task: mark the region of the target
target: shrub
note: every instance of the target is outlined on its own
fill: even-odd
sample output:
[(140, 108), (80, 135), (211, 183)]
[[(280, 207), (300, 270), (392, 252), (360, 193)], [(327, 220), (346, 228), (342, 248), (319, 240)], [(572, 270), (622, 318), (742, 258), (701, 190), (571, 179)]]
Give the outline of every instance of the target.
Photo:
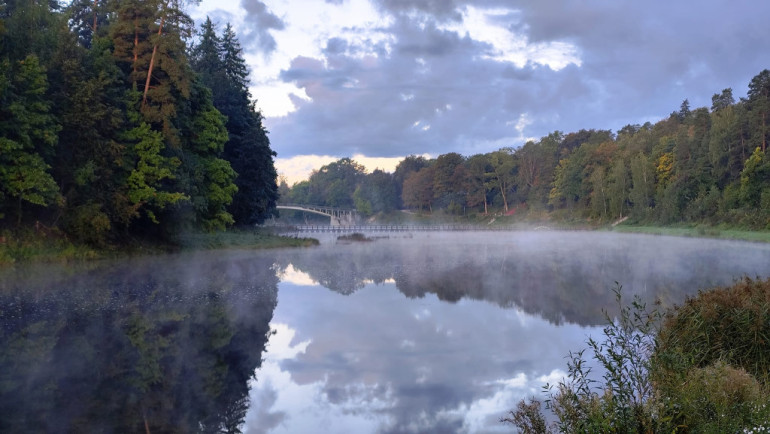
[[(584, 351), (570, 353), (568, 365), (568, 379), (559, 383), (554, 391), (551, 385), (544, 386), (547, 394), (546, 408), (552, 411), (556, 417), (555, 427), (558, 432), (574, 433), (593, 432), (653, 432), (657, 430), (650, 406), (653, 401), (653, 390), (650, 383), (650, 358), (655, 346), (655, 328), (660, 316), (657, 310), (648, 311), (645, 304), (636, 296), (630, 306), (622, 306), (621, 288), (618, 284), (614, 290), (620, 310), (617, 320), (607, 316), (607, 324), (603, 330), (605, 339), (599, 342), (590, 337), (587, 343), (595, 359), (604, 370), (603, 381), (594, 380), (584, 358)], [(513, 424), (525, 432), (538, 421), (543, 416), (535, 413), (535, 407), (522, 401), (504, 422)]]
[(741, 368), (734, 368), (720, 361), (704, 368), (691, 368), (685, 376), (685, 381), (674, 388), (670, 389), (670, 394), (662, 399), (668, 404), (666, 411), (672, 420), (677, 420), (677, 425), (691, 432), (718, 433), (735, 433), (746, 427), (760, 424), (767, 419), (762, 406), (766, 402), (762, 387), (756, 379)]
[(734, 367), (743, 369), (766, 386), (770, 381), (770, 280), (759, 281), (746, 278), (729, 287), (700, 292), (697, 297), (688, 298), (682, 306), (677, 307), (667, 314), (658, 338), (658, 349), (656, 353), (658, 369), (656, 374), (661, 381), (674, 374), (682, 375), (689, 372), (692, 367), (705, 368), (721, 360)]
[(501, 421), (513, 424), (525, 433), (548, 433), (556, 431), (567, 433), (599, 432), (770, 433), (770, 323), (770, 280), (756, 281), (747, 278), (730, 287), (701, 292), (662, 317), (657, 310), (648, 311), (637, 297), (630, 306), (622, 307), (619, 285), (614, 291), (621, 309), (618, 319), (608, 319), (602, 343), (589, 338), (589, 348), (605, 372), (601, 381), (591, 379), (582, 351), (569, 355), (568, 378), (558, 384), (555, 393), (552, 386), (546, 385), (546, 406), (557, 419), (551, 426), (541, 426), (545, 419), (536, 400), (523, 401)]
[(510, 423), (518, 427), (522, 434), (545, 434), (553, 432), (548, 427), (546, 420), (541, 411), (541, 403), (533, 398), (528, 401), (523, 400), (519, 402), (515, 411), (511, 411), (508, 416), (501, 419), (501, 422)]
[(770, 421), (770, 409), (765, 405), (770, 388), (770, 280), (760, 281), (746, 278), (729, 287), (700, 292), (696, 297), (688, 298), (682, 306), (674, 308), (666, 316), (657, 339), (658, 345), (653, 358), (653, 377), (659, 400), (665, 404), (663, 411), (675, 424), (693, 432), (735, 432), (744, 427), (761, 425)]
[(79, 240), (91, 245), (104, 246), (106, 243), (108, 235), (111, 229), (111, 225), (109, 217), (101, 209), (101, 205), (90, 203), (90, 204), (79, 206), (71, 210), (63, 221), (63, 225), (66, 232)]
[(347, 235), (342, 235), (338, 237), (338, 241), (349, 241), (364, 242), (368, 242), (373, 241), (373, 239), (366, 237), (363, 233), (356, 233), (358, 232)]

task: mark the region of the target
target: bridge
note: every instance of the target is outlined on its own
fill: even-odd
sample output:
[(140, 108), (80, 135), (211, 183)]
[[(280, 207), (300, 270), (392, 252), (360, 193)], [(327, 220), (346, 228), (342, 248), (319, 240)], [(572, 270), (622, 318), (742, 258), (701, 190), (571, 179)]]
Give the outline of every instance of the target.
[(389, 232), (454, 232), (463, 231), (486, 232), (493, 231), (502, 232), (522, 230), (514, 226), (493, 226), (466, 224), (448, 224), (426, 225), (389, 225), (367, 224), (365, 225), (350, 225), (338, 226), (316, 225), (281, 225), (273, 226), (273, 230), (279, 233), (352, 233), (357, 232), (366, 233)]
[(322, 215), (330, 217), (331, 221), (331, 226), (335, 227), (355, 225), (358, 219), (358, 214), (356, 210), (348, 209), (344, 209), (325, 206), (320, 206), (304, 204), (280, 204), (275, 207), (278, 209), (294, 210), (308, 212)]

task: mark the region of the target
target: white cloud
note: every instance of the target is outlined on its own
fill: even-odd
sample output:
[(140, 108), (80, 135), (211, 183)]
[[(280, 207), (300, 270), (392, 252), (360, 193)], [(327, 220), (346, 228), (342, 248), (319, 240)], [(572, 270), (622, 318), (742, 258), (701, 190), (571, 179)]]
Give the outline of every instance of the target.
[[(303, 2), (299, 5), (296, 1), (282, 0), (264, 0), (264, 4), (270, 14), (280, 18), (284, 24), (283, 28), (270, 29), (269, 34), (275, 41), (275, 49), (268, 53), (252, 52), (245, 56), (251, 70), (251, 78), (254, 84), (251, 90), (255, 98), (259, 99), (259, 107), (265, 117), (281, 117), (298, 109), (291, 101), (291, 95), (309, 100), (304, 89), (281, 81), (279, 77), (281, 72), (290, 68), (292, 60), (298, 57), (322, 59), (329, 39), (342, 37), (347, 43), (346, 54), (357, 58), (376, 57), (382, 52), (389, 53), (394, 36), (382, 30), (392, 24), (392, 18), (379, 13), (368, 0), (348, 0), (338, 4), (321, 1)], [(246, 13), (239, 3), (213, 0), (203, 0), (199, 6), (191, 11), (192, 16), (199, 22), (208, 14), (219, 9), (235, 18), (233, 24), (239, 36), (250, 33), (252, 24), (244, 21)]]
[(279, 175), (286, 177), (287, 182), (290, 186), (300, 181), (308, 179), (312, 171), (319, 169), (323, 166), (337, 160), (337, 157), (325, 155), (300, 155), (289, 158), (275, 158), (275, 166)]
[(276, 323), (270, 325), (277, 332), (269, 338), (267, 355), (261, 367), (256, 374), (257, 381), (252, 381), (250, 385), (250, 397), (251, 405), (244, 424), (244, 434), (265, 432), (262, 419), (268, 414), (275, 422), (269, 433), (319, 432), (365, 432), (371, 429), (372, 423), (384, 426), (391, 423), (391, 418), (386, 411), (393, 406), (392, 392), (380, 393), (383, 386), (361, 382), (347, 385), (344, 391), (345, 399), (334, 401), (327, 392), (328, 377), (317, 381), (302, 383), (296, 381), (289, 370), (282, 366), (283, 362), (295, 359), (306, 352), (310, 341), (292, 344), (296, 331), (286, 324)]
[[(275, 165), (279, 175), (285, 176), (290, 186), (297, 182), (308, 179), (313, 170), (318, 170), (323, 166), (338, 160), (343, 157), (338, 157), (326, 155), (299, 155), (288, 158), (276, 158)], [(360, 154), (352, 155), (352, 159), (365, 167), (368, 173), (378, 169), (388, 172), (393, 172), (398, 164), (405, 157), (370, 157)], [(424, 157), (431, 158), (429, 154), (423, 154)]]
[(250, 88), (251, 93), (257, 98), (257, 107), (265, 117), (283, 117), (294, 111), (298, 108), (294, 101), (297, 100), (307, 102), (313, 101), (303, 89), (298, 88), (294, 85), (286, 83), (276, 79), (271, 79), (257, 83)]
[[(517, 146), (555, 130), (570, 132), (585, 128), (618, 129), (624, 125), (659, 120), (688, 97), (693, 107), (710, 104), (709, 95), (730, 86), (740, 97), (751, 77), (767, 66), (761, 36), (770, 7), (770, 2), (738, 2), (725, 9), (722, 1), (703, 0), (696, 15), (688, 5), (663, 1), (594, 3), (575, 0), (519, 2), (486, 1), (412, 0), (334, 0), (307, 2), (292, 0), (242, 0), (235, 2), (205, 0), (192, 14), (198, 21), (207, 14), (220, 21), (231, 20), (244, 40), (253, 83), (252, 92), (264, 114), (273, 147), (282, 157), (306, 154), (345, 156), (356, 154), (389, 156), (428, 152), (432, 154), (489, 152), (503, 146)], [(270, 25), (258, 32), (247, 26), (265, 19)], [(411, 125), (416, 119), (431, 127), (428, 131)], [(250, 1), (250, 15), (239, 4)], [(497, 8), (470, 5), (505, 5)]]
[(442, 28), (454, 31), (461, 35), (466, 35), (477, 41), (487, 43), (491, 47), (490, 51), (481, 55), (481, 57), (502, 62), (510, 62), (520, 68), (531, 62), (547, 66), (557, 71), (570, 64), (581, 65), (579, 50), (575, 45), (560, 41), (531, 43), (525, 34), (511, 32), (510, 25), (519, 24), (518, 11), (509, 9), (484, 9), (468, 6), (463, 12), (461, 22), (444, 24)]
[(279, 279), (283, 282), (286, 282), (301, 286), (315, 286), (319, 283), (306, 273), (295, 269), (293, 265), (289, 264), (286, 268), (280, 271), (278, 275)]
[(269, 356), (267, 360), (278, 362), (295, 358), (300, 354), (305, 353), (311, 341), (307, 340), (293, 344), (296, 334), (296, 330), (292, 329), (289, 325), (281, 323), (272, 323), (270, 329), (276, 332), (269, 338)]

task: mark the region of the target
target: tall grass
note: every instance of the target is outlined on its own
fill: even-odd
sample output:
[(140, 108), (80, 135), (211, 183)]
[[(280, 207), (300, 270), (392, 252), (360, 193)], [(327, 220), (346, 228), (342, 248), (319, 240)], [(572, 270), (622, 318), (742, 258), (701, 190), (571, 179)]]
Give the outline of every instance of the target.
[(174, 241), (181, 248), (185, 250), (215, 249), (228, 248), (270, 248), (293, 247), (305, 247), (317, 245), (319, 244), (318, 240), (310, 238), (297, 238), (281, 236), (275, 234), (269, 231), (257, 229), (251, 230), (244, 230), (232, 229), (225, 232), (201, 233), (188, 233), (177, 237)]
[(296, 238), (279, 236), (265, 230), (232, 230), (225, 232), (203, 233), (190, 233), (178, 236), (172, 242), (143, 239), (127, 240), (120, 246), (103, 245), (97, 248), (89, 245), (70, 241), (65, 234), (56, 229), (48, 229), (45, 234), (30, 230), (8, 231), (0, 232), (0, 267), (14, 264), (34, 261), (41, 262), (61, 262), (80, 261), (136, 254), (154, 254), (172, 252), (180, 250), (191, 250), (233, 248), (257, 248), (304, 247), (318, 245), (318, 241), (311, 238)]
[(611, 229), (616, 232), (637, 233), (672, 236), (688, 237), (728, 239), (758, 242), (770, 242), (770, 231), (764, 230), (744, 230), (732, 228), (726, 228), (715, 226), (692, 225), (684, 226), (638, 226), (630, 224), (621, 224)]
[(100, 252), (88, 246), (71, 242), (65, 235), (57, 230), (50, 230), (43, 234), (36, 233), (32, 230), (22, 230), (18, 231), (0, 231), (0, 266), (5, 266), (17, 263), (33, 261), (52, 262), (63, 262), (95, 259), (103, 256)]
[[(745, 279), (730, 287), (701, 292), (673, 310), (661, 314), (656, 306), (650, 309), (636, 297), (629, 306), (623, 306), (620, 285), (614, 289), (621, 314), (616, 318), (608, 318), (603, 340), (588, 339), (588, 349), (569, 355), (568, 378), (555, 386), (545, 385), (545, 407), (557, 419), (549, 426), (536, 398), (523, 401), (501, 421), (515, 425), (522, 433), (638, 433), (676, 432), (685, 433), (702, 433), (770, 432), (770, 312), (770, 280), (760, 281)], [(587, 353), (604, 371), (601, 379), (594, 379), (585, 357)]]

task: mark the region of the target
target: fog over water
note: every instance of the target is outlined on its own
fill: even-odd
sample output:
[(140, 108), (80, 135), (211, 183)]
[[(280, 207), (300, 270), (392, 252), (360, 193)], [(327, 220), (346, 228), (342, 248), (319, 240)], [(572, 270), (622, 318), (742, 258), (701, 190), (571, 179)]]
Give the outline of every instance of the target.
[(614, 313), (614, 281), (623, 285), (628, 301), (634, 293), (647, 300), (660, 299), (664, 305), (678, 303), (701, 288), (727, 284), (743, 276), (767, 276), (770, 253), (768, 245), (723, 241), (590, 232), (484, 233), (392, 234), (372, 242), (341, 244), (331, 235), (324, 237), (322, 247), (308, 251), (285, 251), (276, 257), (281, 280), (273, 325), (279, 332), (272, 338), (252, 393), (253, 402), (246, 432), (310, 432), (320, 425), (330, 432), (505, 432), (511, 429), (497, 422), (520, 398), (540, 394), (541, 386), (565, 377), (567, 351), (584, 348), (587, 335), (599, 336), (605, 310)]
[(371, 242), (343, 243), (331, 235), (321, 235), (323, 244), (314, 248), (265, 251), (215, 251), (101, 262), (76, 266), (35, 265), (0, 271), (0, 415), (0, 432), (54, 429), (116, 432), (137, 431), (178, 431), (197, 426), (223, 430), (239, 427), (246, 433), (349, 432), (511, 432), (497, 420), (521, 398), (540, 394), (540, 386), (564, 377), (568, 350), (581, 350), (588, 335), (599, 336), (605, 311), (614, 314), (614, 282), (619, 282), (628, 301), (633, 294), (671, 306), (703, 288), (728, 284), (741, 277), (770, 277), (770, 244), (593, 232), (465, 232), (461, 233), (369, 234), (382, 237)]

